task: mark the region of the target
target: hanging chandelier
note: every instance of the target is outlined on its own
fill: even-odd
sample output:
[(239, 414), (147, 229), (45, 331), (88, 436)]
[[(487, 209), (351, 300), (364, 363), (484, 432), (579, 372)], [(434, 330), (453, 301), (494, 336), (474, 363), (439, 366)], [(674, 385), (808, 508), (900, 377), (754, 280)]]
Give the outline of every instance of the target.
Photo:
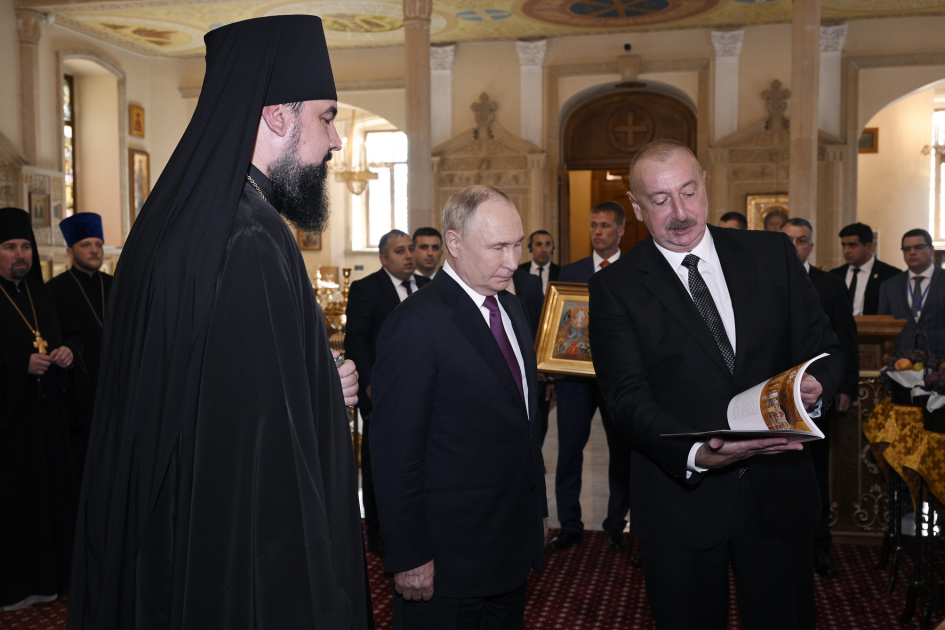
[[(360, 195), (366, 190), (369, 181), (378, 179), (378, 174), (369, 170), (367, 165), (366, 150), (362, 135), (356, 133), (356, 126), (357, 110), (353, 110), (346, 136), (343, 140), (342, 161), (334, 167), (336, 181), (345, 183), (350, 192), (356, 195)], [(335, 165), (333, 160), (330, 164)]]

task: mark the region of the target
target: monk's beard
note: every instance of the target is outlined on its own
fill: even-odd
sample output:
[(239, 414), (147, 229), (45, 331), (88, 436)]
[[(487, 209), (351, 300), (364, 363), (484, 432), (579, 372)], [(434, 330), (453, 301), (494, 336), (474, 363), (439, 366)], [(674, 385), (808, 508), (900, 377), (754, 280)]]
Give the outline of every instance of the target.
[(327, 163), (331, 158), (330, 151), (321, 163), (314, 165), (302, 165), (298, 157), (301, 130), (297, 125), (288, 150), (270, 166), (270, 178), (275, 206), (286, 220), (304, 231), (318, 234), (325, 230), (330, 213), (328, 192), (326, 185), (328, 171)]

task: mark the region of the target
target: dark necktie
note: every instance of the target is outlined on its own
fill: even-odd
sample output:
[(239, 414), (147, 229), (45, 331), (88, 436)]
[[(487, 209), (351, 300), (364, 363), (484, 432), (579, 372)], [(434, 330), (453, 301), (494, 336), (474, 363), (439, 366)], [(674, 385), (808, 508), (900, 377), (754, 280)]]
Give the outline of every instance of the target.
[(734, 353), (716, 305), (703, 278), (698, 270), (699, 257), (689, 253), (683, 260), (682, 265), (688, 269), (688, 285), (693, 301), (712, 334), (731, 375), (734, 371)]
[(857, 267), (852, 267), (853, 276), (849, 288), (849, 297), (852, 305), (854, 303), (857, 286), (858, 274), (861, 270)]
[(491, 331), (502, 353), (514, 379), (521, 396), (524, 400), (524, 395), (521, 370), (507, 334), (504, 328), (501, 315), (497, 301), (495, 296), (489, 296), (485, 298), (484, 305), (489, 312), (489, 323)]
[(412, 291), (411, 284), (410, 280), (406, 280), (401, 283), (404, 288), (406, 289), (408, 297), (412, 294)]
[(539, 266), (538, 269), (538, 274), (539, 279), (542, 279), (543, 267), (544, 266)]
[(921, 275), (914, 278), (913, 302), (913, 312), (917, 320), (922, 307), (923, 297), (921, 289), (921, 284), (924, 279)]

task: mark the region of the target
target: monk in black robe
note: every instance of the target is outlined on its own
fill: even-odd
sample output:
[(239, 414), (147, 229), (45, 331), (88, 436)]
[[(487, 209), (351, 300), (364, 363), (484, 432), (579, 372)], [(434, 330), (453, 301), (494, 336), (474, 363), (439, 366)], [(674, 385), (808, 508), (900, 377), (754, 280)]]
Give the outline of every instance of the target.
[(350, 361), (336, 367), (322, 316), (294, 238), (283, 216), (304, 228), (319, 229), (325, 224), (324, 187), (327, 154), (341, 145), (333, 126), (336, 95), (320, 19), (308, 15), (253, 19), (222, 27), (207, 34), (207, 70), (195, 115), (135, 223), (118, 264), (105, 320), (98, 390), (80, 504), (68, 626), (71, 630), (150, 629), (361, 629), (369, 627), (369, 604), (353, 454), (345, 406), (356, 400), (356, 375)]
[(0, 609), (13, 610), (53, 600), (68, 587), (77, 492), (70, 441), (69, 378), (67, 372), (81, 348), (77, 338), (77, 328), (65, 312), (61, 318), (51, 295), (43, 284), (29, 214), (20, 209), (0, 208)]
[(79, 337), (82, 347), (81, 361), (75, 367), (76, 394), (73, 398), (72, 412), (74, 417), (72, 441), (77, 480), (81, 480), (91, 421), (93, 403), (99, 368), (101, 340), (106, 301), (113, 277), (101, 271), (104, 258), (104, 233), (101, 215), (85, 211), (62, 220), (59, 225), (67, 245), (67, 254), (72, 263), (71, 267), (51, 280), (46, 285), (56, 300), (59, 309), (69, 312), (79, 327)]

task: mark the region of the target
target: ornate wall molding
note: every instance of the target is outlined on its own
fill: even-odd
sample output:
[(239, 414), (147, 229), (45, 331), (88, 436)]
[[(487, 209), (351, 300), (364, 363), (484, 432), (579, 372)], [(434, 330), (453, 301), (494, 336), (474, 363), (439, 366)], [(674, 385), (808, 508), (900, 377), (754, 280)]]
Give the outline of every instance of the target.
[(424, 21), (429, 24), (432, 13), (432, 0), (403, 0), (403, 10), (405, 27), (408, 22), (415, 21)]
[(447, 46), (432, 46), (430, 49), (430, 59), (431, 71), (452, 71), (455, 54), (455, 45), (449, 45)]
[(724, 57), (739, 57), (744, 39), (744, 29), (737, 31), (712, 31), (711, 36), (712, 44), (717, 58)]
[(821, 27), (820, 50), (822, 53), (827, 52), (841, 52), (847, 33), (847, 24), (845, 23), (840, 25), (834, 26)]
[(516, 48), (520, 62), (520, 66), (542, 66), (546, 52), (547, 44), (546, 40), (538, 41), (520, 41), (516, 42)]

